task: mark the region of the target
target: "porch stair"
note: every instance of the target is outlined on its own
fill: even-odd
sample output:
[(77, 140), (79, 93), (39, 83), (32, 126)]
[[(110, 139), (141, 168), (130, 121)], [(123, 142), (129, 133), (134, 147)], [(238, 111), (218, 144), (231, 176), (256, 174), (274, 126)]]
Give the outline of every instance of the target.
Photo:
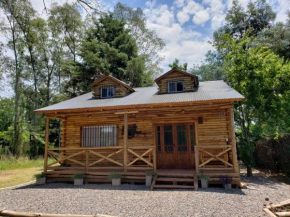
[(193, 173), (192, 177), (184, 176), (180, 176), (180, 174), (159, 174), (157, 173), (154, 177), (152, 182), (151, 189), (197, 189), (198, 187), (198, 179), (196, 175), (194, 174)]

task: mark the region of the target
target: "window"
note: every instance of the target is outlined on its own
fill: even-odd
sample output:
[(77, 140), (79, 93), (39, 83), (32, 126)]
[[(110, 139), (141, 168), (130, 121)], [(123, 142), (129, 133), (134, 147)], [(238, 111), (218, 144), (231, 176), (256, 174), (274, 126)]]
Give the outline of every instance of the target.
[(184, 88), (184, 86), (183, 81), (177, 81), (175, 82), (168, 82), (168, 91), (169, 93), (176, 92), (183, 92)]
[(113, 86), (109, 87), (102, 87), (101, 90), (101, 98), (109, 98), (114, 97), (115, 93), (115, 91)]
[(115, 125), (108, 125), (106, 126), (86, 126), (82, 127), (82, 147), (102, 147), (113, 146), (117, 146), (117, 126)]

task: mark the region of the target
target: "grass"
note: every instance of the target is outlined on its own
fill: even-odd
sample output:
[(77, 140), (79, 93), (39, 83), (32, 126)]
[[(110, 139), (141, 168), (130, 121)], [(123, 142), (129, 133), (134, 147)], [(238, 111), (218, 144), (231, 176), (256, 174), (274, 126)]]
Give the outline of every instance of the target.
[(28, 168), (20, 169), (8, 170), (0, 171), (0, 178), (1, 176), (0, 183), (0, 189), (3, 188), (18, 185), (31, 181), (35, 180), (34, 175), (43, 171), (43, 169), (38, 167), (39, 168)]
[(34, 160), (30, 160), (29, 158), (25, 157), (16, 158), (11, 156), (1, 156), (0, 159), (0, 189), (3, 188), (17, 185), (29, 182), (30, 181), (35, 180), (34, 175), (38, 173), (41, 173), (43, 170), (44, 159), (43, 158), (39, 158)]
[(42, 167), (44, 163), (44, 159), (43, 158), (39, 158), (34, 160), (30, 160), (29, 158), (25, 157), (16, 158), (7, 156), (9, 157), (1, 157), (0, 160), (0, 171), (14, 170), (23, 169), (29, 168)]

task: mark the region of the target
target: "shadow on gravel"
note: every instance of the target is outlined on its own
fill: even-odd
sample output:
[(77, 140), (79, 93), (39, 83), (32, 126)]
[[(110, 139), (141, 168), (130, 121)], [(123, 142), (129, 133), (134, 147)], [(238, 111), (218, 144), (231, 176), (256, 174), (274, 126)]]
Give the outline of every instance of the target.
[(227, 190), (223, 188), (217, 188), (217, 187), (205, 189), (200, 188), (196, 191), (197, 190), (177, 189), (157, 189), (151, 190), (147, 187), (143, 185), (138, 185), (122, 184), (121, 186), (115, 187), (114, 187), (110, 184), (87, 184), (80, 186), (75, 186), (71, 183), (48, 183), (44, 185), (42, 185), (30, 184), (25, 186), (17, 187), (11, 190), (39, 189), (44, 190), (44, 189), (49, 190), (57, 189), (78, 190), (84, 190), (113, 191), (135, 191), (142, 192), (140, 191), (163, 192), (179, 192), (177, 191), (185, 192), (183, 191), (195, 193), (196, 192), (212, 193), (213, 192), (218, 193), (227, 194), (246, 195), (241, 189), (235, 188)]

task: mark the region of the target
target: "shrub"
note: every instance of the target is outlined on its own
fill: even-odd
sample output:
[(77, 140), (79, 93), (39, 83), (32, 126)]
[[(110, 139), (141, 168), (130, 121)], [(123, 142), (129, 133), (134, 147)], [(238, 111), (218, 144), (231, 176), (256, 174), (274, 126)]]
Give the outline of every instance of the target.
[(146, 175), (149, 176), (154, 176), (155, 174), (155, 172), (153, 171), (148, 171)]
[(74, 179), (82, 179), (86, 176), (84, 174), (74, 174)]
[(121, 178), (121, 174), (117, 173), (110, 173), (108, 176), (109, 179), (117, 179)]
[(205, 174), (202, 173), (197, 176), (201, 179), (208, 180), (209, 180), (209, 176)]
[(233, 179), (231, 177), (223, 176), (225, 177), (220, 177), (220, 180), (222, 184), (231, 184)]
[(42, 173), (36, 174), (33, 176), (36, 178), (42, 178), (46, 177), (46, 175), (43, 171)]

